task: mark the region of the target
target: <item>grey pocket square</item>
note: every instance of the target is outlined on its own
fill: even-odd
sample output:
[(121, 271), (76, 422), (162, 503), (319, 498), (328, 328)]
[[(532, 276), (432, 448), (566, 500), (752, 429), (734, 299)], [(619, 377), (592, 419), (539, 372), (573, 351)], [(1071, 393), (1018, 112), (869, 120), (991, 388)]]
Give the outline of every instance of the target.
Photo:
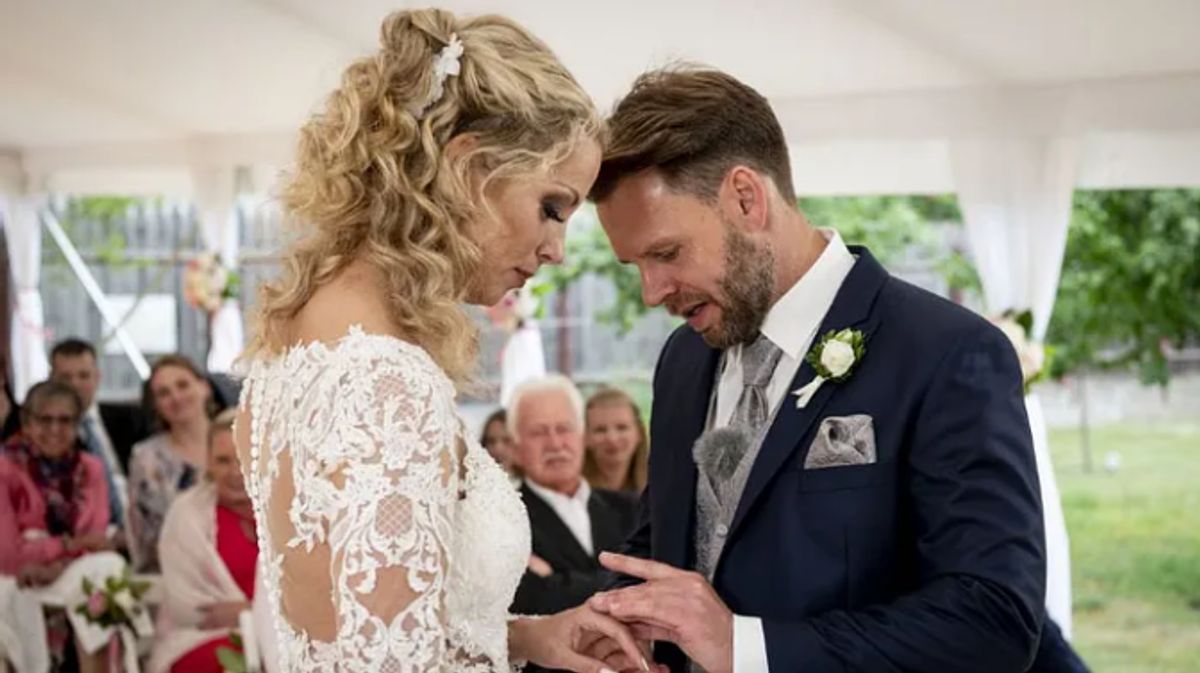
[(872, 464), (876, 462), (876, 449), (872, 418), (868, 415), (861, 414), (843, 417), (830, 417), (823, 419), (805, 459), (804, 469), (819, 469), (833, 467)]

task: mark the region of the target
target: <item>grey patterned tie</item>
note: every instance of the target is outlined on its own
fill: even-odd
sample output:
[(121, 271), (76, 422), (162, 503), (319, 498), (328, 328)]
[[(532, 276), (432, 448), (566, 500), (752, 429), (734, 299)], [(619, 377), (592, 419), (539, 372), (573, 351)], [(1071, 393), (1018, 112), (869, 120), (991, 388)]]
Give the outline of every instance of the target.
[(783, 352), (765, 335), (760, 334), (755, 341), (742, 347), (741, 359), (743, 378), (743, 390), (730, 420), (730, 425), (744, 429), (754, 435), (768, 419), (770, 411), (766, 390)]
[(733, 505), (733, 497), (729, 491), (733, 486), (731, 482), (746, 453), (755, 442), (759, 432), (767, 422), (771, 411), (766, 391), (782, 353), (768, 338), (760, 334), (754, 342), (743, 345), (741, 355), (743, 387), (726, 429), (714, 431), (711, 439), (716, 440), (719, 434), (724, 438), (715, 444), (706, 458), (697, 458), (704, 466), (704, 472), (712, 481), (713, 488), (723, 505)]
[[(719, 527), (726, 530), (736, 508), (747, 469), (740, 468), (740, 464), (751, 449), (759, 432), (767, 422), (771, 411), (766, 391), (783, 352), (766, 337), (760, 333), (755, 342), (742, 345), (741, 356), (743, 388), (727, 427), (709, 432), (697, 442), (696, 457), (701, 481), (697, 495), (698, 514), (696, 536), (697, 570), (711, 581), (724, 538), (718, 541), (713, 536), (726, 534), (713, 532)], [(689, 659), (687, 667), (688, 673), (705, 673), (701, 667)]]

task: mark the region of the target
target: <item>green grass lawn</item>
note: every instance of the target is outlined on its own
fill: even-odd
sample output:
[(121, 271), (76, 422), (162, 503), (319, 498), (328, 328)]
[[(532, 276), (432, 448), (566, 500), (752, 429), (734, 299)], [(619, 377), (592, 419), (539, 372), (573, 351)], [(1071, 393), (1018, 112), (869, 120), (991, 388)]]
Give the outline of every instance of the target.
[[(1194, 673), (1200, 670), (1200, 425), (1175, 423), (1148, 425), (1132, 424), (1095, 428), (1091, 434), (1096, 467), (1092, 473), (1083, 473), (1079, 431), (1052, 430), (1050, 439), (1071, 542), (1074, 601), (1074, 645), (1096, 673)], [(1110, 451), (1120, 455), (1120, 468), (1110, 473), (1103, 468), (1104, 458)]]

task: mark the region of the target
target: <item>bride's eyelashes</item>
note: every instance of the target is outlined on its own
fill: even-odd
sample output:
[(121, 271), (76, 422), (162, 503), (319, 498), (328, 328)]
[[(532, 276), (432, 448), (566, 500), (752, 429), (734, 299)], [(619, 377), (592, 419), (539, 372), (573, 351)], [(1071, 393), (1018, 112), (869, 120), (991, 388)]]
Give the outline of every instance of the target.
[(547, 219), (562, 223), (566, 223), (566, 218), (561, 207), (551, 201), (543, 201), (541, 209), (542, 209), (542, 216)]

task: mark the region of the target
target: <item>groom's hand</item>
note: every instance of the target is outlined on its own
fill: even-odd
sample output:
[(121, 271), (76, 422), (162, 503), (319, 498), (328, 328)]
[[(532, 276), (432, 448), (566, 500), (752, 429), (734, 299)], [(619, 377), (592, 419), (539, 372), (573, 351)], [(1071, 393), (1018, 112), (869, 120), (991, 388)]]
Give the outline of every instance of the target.
[(669, 641), (680, 647), (688, 657), (709, 673), (732, 673), (733, 649), (733, 615), (708, 582), (699, 574), (657, 562), (604, 552), (600, 557), (601, 564), (609, 570), (645, 580), (643, 584), (598, 594), (589, 600), (589, 605), (597, 611), (634, 625), (635, 636), (644, 639)]

